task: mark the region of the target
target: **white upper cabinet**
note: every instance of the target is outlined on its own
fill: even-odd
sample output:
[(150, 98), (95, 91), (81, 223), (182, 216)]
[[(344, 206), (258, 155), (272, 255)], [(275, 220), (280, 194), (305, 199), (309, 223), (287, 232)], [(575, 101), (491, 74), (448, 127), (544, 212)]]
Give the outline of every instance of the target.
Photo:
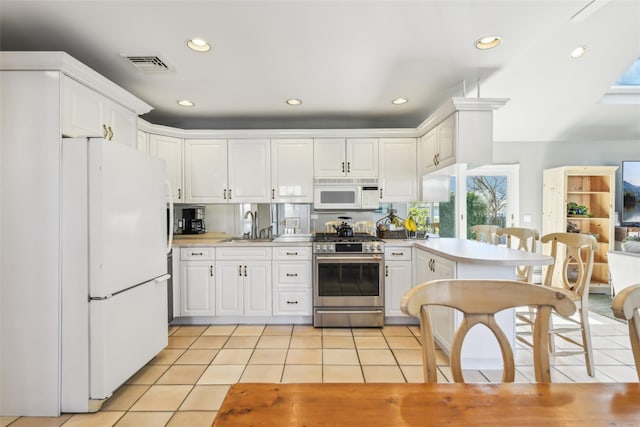
[(142, 152), (147, 153), (149, 152), (149, 137), (148, 133), (140, 130), (138, 130), (137, 133), (137, 149)]
[(184, 203), (182, 167), (183, 161), (183, 149), (182, 139), (173, 137), (149, 134), (149, 154), (155, 157), (165, 160), (166, 166), (167, 178), (170, 184), (174, 202), (177, 203)]
[(417, 199), (417, 189), (416, 170), (417, 166), (416, 157), (416, 138), (382, 138), (379, 142), (380, 157), (379, 166), (379, 186), (380, 198), (382, 202), (405, 202)]
[(227, 200), (231, 203), (270, 203), (271, 197), (270, 139), (253, 139), (239, 140), (229, 139), (228, 144), (228, 189)]
[(348, 139), (340, 138), (318, 138), (314, 140), (314, 177), (378, 177), (378, 138), (352, 138)]
[(63, 135), (69, 137), (99, 137), (116, 142), (135, 147), (137, 143), (137, 117), (136, 113), (118, 104), (90, 88), (66, 76), (62, 79), (63, 105)]
[(301, 203), (313, 203), (313, 160), (314, 155), (312, 139), (273, 139), (271, 143), (271, 198), (272, 202)]
[(456, 162), (456, 115), (454, 114), (446, 119), (440, 124), (423, 136), (420, 141), (420, 146), (421, 176), (425, 174), (452, 164)]
[(228, 186), (227, 177), (227, 141), (223, 139), (208, 140), (185, 140), (184, 146), (185, 154), (185, 202), (190, 203), (226, 203)]

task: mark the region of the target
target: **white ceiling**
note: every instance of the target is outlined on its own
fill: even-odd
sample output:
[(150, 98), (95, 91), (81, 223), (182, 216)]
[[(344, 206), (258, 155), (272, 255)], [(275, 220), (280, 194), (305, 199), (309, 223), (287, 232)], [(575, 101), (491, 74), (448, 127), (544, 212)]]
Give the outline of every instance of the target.
[[(640, 56), (640, 0), (505, 0), (375, 1), (371, 0), (209, 1), (0, 1), (0, 6), (0, 49), (5, 50), (60, 50), (68, 53), (152, 105), (155, 110), (142, 117), (153, 123), (190, 129), (341, 128), (388, 128), (417, 126), (448, 97), (462, 95), (512, 99), (496, 114), (494, 139), (504, 141), (587, 140), (640, 140), (640, 103), (620, 105), (598, 103), (616, 79)], [(158, 55), (171, 68), (167, 73), (142, 73), (124, 60), (121, 55)], [(473, 47), (474, 40), (489, 34), (499, 34), (504, 42), (494, 50), (480, 51)], [(196, 36), (207, 39), (214, 47), (207, 53), (195, 53), (186, 47), (186, 40)], [(578, 61), (569, 58), (570, 50), (581, 44), (588, 45), (588, 53)], [(175, 101), (186, 98), (197, 104), (192, 108), (179, 107)], [(286, 98), (299, 97), (304, 103), (297, 107), (287, 106)], [(406, 105), (394, 106), (390, 101), (398, 96), (410, 99)]]

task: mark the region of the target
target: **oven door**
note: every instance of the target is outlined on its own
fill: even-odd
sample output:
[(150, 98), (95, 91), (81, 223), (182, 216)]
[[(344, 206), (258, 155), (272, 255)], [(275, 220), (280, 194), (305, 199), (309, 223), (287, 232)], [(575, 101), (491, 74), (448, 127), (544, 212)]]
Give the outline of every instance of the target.
[(382, 307), (384, 303), (384, 263), (382, 255), (374, 254), (342, 254), (322, 255), (318, 254), (314, 256), (313, 284), (314, 288), (314, 307)]

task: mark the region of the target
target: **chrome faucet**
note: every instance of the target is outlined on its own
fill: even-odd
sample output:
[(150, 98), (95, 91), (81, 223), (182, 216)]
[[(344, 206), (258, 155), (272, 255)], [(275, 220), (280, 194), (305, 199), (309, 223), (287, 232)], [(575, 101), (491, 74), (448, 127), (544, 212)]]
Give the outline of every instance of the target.
[(258, 235), (257, 230), (258, 229), (257, 224), (257, 210), (255, 213), (249, 210), (249, 211), (245, 212), (244, 217), (244, 219), (251, 218), (251, 231), (249, 237), (249, 239), (257, 239)]

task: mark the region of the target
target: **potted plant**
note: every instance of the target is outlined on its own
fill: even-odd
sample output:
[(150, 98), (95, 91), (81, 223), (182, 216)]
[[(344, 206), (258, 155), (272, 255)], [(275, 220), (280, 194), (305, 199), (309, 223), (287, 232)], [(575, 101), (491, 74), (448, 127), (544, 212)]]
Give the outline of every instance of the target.
[(640, 235), (635, 235), (633, 236), (628, 236), (623, 239), (621, 247), (623, 252), (640, 253)]

